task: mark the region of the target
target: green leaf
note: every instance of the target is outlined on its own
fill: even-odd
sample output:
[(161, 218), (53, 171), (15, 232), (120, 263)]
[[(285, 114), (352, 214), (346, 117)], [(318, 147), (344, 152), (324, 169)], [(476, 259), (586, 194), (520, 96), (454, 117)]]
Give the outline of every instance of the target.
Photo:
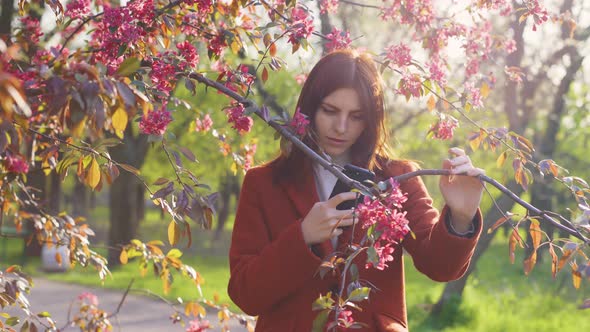
[(8, 318), (5, 322), (6, 324), (10, 326), (14, 326), (18, 324), (20, 322), (19, 317), (13, 317), (15, 316)]
[(166, 256), (172, 258), (180, 258), (183, 254), (179, 249), (175, 248), (173, 248), (168, 252)]
[(348, 301), (357, 302), (361, 301), (366, 300), (369, 298), (369, 294), (371, 290), (369, 287), (360, 287), (362, 288), (358, 288), (351, 292), (350, 296), (348, 297)]
[(327, 309), (320, 312), (313, 321), (312, 332), (323, 332), (327, 322), (330, 311), (331, 310)]
[(39, 317), (44, 317), (42, 318), (51, 317), (51, 314), (49, 312), (45, 311), (43, 312), (41, 312), (36, 315)]
[(139, 59), (135, 57), (131, 57), (124, 60), (119, 67), (115, 73), (121, 76), (128, 76), (136, 72), (140, 67), (140, 61)]

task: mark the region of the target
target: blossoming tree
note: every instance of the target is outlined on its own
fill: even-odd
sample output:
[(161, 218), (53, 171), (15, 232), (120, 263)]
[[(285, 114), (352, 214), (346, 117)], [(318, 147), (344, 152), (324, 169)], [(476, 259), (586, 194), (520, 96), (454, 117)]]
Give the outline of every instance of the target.
[[(267, 106), (256, 104), (251, 96), (255, 81), (265, 82), (272, 73), (283, 69), (293, 54), (312, 50), (319, 41), (329, 50), (356, 46), (349, 32), (334, 28), (324, 35), (316, 30), (315, 16), (332, 14), (341, 6), (371, 7), (383, 22), (392, 22), (412, 32), (403, 40), (374, 51), (376, 61), (397, 83), (390, 93), (403, 96), (409, 101), (423, 101), (434, 117), (433, 124), (424, 130), (434, 139), (450, 139), (461, 121), (475, 128), (469, 140), (471, 148), (499, 151), (498, 165), (512, 159), (515, 181), (526, 189), (534, 171), (562, 182), (578, 203), (577, 222), (532, 206), (491, 178), (480, 175), (481, 180), (495, 186), (527, 209), (527, 214), (518, 218), (506, 213), (492, 227), (511, 221), (510, 253), (523, 241), (518, 230), (528, 220), (533, 249), (526, 269), (534, 267), (537, 249), (542, 245), (550, 247), (554, 273), (570, 263), (575, 287), (590, 273), (587, 255), (590, 187), (582, 178), (567, 176), (552, 159), (534, 160), (532, 143), (519, 133), (502, 128), (485, 128), (469, 117), (470, 110), (482, 110), (499, 74), (515, 83), (525, 79), (521, 68), (506, 67), (497, 72), (484, 72), (497, 58), (516, 51), (517, 42), (494, 31), (492, 19), (516, 14), (520, 24), (534, 31), (549, 21), (575, 31), (571, 13), (550, 13), (540, 1), (479, 0), (440, 9), (433, 1), (389, 0), (368, 4), (342, 0), (303, 1), (287, 0), (137, 0), (125, 2), (102, 0), (45, 1), (55, 15), (56, 27), (46, 32), (40, 27), (39, 1), (18, 1), (19, 14), (1, 46), (0, 69), (0, 176), (0, 205), (3, 215), (11, 215), (16, 228), (21, 230), (26, 220), (34, 223), (33, 241), (69, 247), (69, 256), (56, 259), (98, 268), (100, 279), (108, 275), (107, 260), (92, 249), (89, 238), (93, 233), (89, 226), (66, 213), (51, 214), (38, 201), (25, 180), (32, 167), (64, 177), (75, 171), (78, 180), (96, 191), (113, 184), (123, 172), (137, 178), (161, 208), (173, 218), (167, 226), (169, 244), (175, 247), (183, 237), (190, 243), (194, 225), (211, 226), (213, 198), (193, 172), (182, 165), (182, 158), (196, 160), (189, 147), (177, 146), (167, 134), (167, 127), (184, 102), (173, 91), (181, 84), (194, 93), (198, 83), (227, 95), (227, 124), (240, 133), (251, 131), (255, 116), (281, 133), (283, 149), (299, 148), (367, 197), (357, 208), (357, 215), (368, 234), (361, 243), (351, 243), (346, 252), (329, 256), (320, 268), (320, 275), (341, 267), (343, 284), (338, 294), (322, 294), (313, 306), (319, 312), (316, 326), (332, 330), (363, 325), (354, 320), (355, 303), (369, 299), (371, 288), (355, 279), (358, 253), (366, 251), (367, 260), (360, 268), (385, 269), (398, 245), (411, 230), (400, 206), (407, 199), (397, 184), (412, 176), (448, 174), (441, 170), (423, 170), (371, 185), (359, 183), (344, 176), (322, 151), (312, 151), (300, 142), (303, 135), (309, 135), (308, 120), (295, 109), (291, 118), (271, 114)], [(144, 272), (151, 264), (167, 290), (175, 270), (200, 284), (199, 273), (182, 262), (179, 248), (163, 252), (163, 242), (156, 239), (146, 242), (135, 239), (120, 244), (117, 259), (124, 264), (136, 259)], [(161, 178), (151, 186), (142, 181), (140, 170), (115, 158), (111, 150), (130, 136), (140, 136), (161, 147), (176, 175), (173, 179)], [(40, 326), (54, 331), (58, 327), (47, 315), (35, 316), (23, 296), (30, 286), (30, 278), (13, 265), (0, 273), (0, 305), (23, 305), (23, 319), (10, 317), (0, 324), (35, 330)], [(185, 315), (177, 314), (174, 321), (188, 321), (189, 331), (202, 331), (207, 325), (199, 323), (207, 304), (217, 309), (224, 320), (234, 314), (207, 301), (186, 300)], [(108, 326), (109, 316), (98, 310), (92, 297), (83, 297), (84, 312), (74, 324), (92, 330)], [(539, 226), (541, 222), (551, 224), (572, 237), (556, 243)], [(254, 149), (246, 149), (240, 153), (227, 154), (246, 170), (252, 164)], [(449, 55), (452, 43), (460, 43), (462, 65), (456, 65)], [(196, 129), (206, 132), (213, 125), (210, 117), (195, 118)]]

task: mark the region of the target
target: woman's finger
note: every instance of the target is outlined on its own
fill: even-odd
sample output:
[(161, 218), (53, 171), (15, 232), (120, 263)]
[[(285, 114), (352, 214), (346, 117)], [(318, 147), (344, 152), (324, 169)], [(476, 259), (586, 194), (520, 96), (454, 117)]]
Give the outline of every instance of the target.
[(333, 197), (326, 201), (327, 205), (332, 208), (336, 208), (336, 206), (342, 202), (356, 199), (357, 193), (353, 192), (345, 192), (337, 195)]
[(455, 155), (456, 156), (460, 156), (465, 155), (465, 151), (462, 149), (457, 147), (453, 147), (448, 150), (449, 154)]
[(471, 161), (469, 157), (465, 155), (463, 155), (454, 158), (450, 160), (452, 166), (454, 167), (462, 165), (462, 164), (471, 163)]

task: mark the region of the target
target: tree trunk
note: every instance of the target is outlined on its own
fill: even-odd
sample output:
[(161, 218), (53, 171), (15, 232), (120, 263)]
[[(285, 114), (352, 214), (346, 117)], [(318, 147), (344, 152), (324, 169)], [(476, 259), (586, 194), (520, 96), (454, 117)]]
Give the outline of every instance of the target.
[[(137, 230), (140, 222), (144, 215), (144, 202), (143, 204), (145, 190), (142, 184), (135, 175), (120, 168), (120, 175), (113, 183), (110, 190), (109, 204), (110, 216), (110, 223), (108, 243), (110, 249), (108, 257), (109, 265), (112, 266), (120, 264), (119, 260), (120, 250), (120, 246), (127, 244), (133, 239), (137, 237)], [(145, 135), (140, 135), (135, 138), (129, 125), (125, 132), (123, 143), (114, 147), (109, 150), (112, 159), (122, 163), (130, 165), (138, 169), (140, 169), (144, 161), (149, 144)]]
[(231, 205), (231, 197), (235, 196), (237, 201), (239, 195), (240, 187), (238, 177), (233, 175), (232, 173), (228, 171), (225, 176), (220, 193), (219, 205), (220, 204), (218, 216), (218, 222), (215, 233), (214, 237), (214, 241), (218, 241), (220, 239), (223, 232), (224, 226), (228, 218)]
[(2, 0), (1, 4), (0, 23), (0, 39), (1, 39), (8, 44), (10, 43), (11, 25), (12, 20), (14, 12), (14, 0)]
[(76, 181), (74, 185), (73, 196), (71, 200), (72, 204), (72, 215), (75, 217), (83, 216), (81, 217), (88, 217), (88, 190), (86, 186), (80, 181)]

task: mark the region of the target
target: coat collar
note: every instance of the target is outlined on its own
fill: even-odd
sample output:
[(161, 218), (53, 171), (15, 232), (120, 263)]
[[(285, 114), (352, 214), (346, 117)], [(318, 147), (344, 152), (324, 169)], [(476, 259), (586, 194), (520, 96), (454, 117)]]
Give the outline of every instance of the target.
[[(301, 222), (303, 219), (309, 212), (315, 203), (319, 201), (313, 170), (312, 162), (306, 158), (302, 167), (300, 180), (294, 183), (291, 181), (281, 181), (280, 184), (286, 192), (289, 199), (293, 204), (299, 216)], [(318, 256), (322, 258), (332, 252), (333, 248), (330, 240), (329, 239), (321, 243), (313, 246), (312, 249)]]

